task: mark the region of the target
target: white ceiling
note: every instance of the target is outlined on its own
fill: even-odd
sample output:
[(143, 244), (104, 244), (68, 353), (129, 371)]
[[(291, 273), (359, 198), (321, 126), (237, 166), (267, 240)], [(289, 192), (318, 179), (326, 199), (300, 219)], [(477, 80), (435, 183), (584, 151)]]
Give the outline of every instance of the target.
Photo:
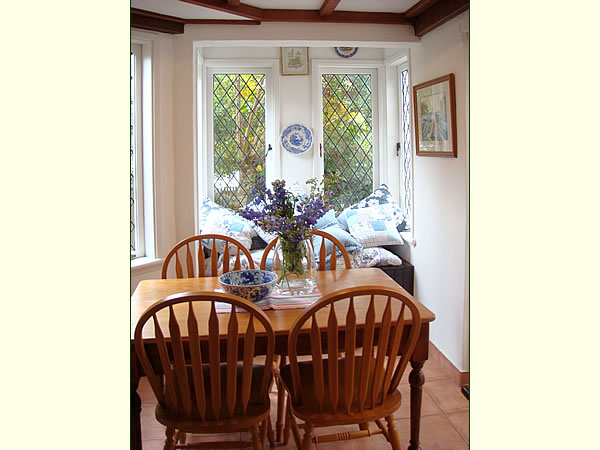
[[(244, 17), (230, 14), (176, 0), (131, 0), (131, 7), (139, 9), (186, 19), (207, 19), (244, 20)], [(420, 0), (341, 0), (334, 11), (386, 12), (393, 13), (403, 13)], [(324, 0), (242, 0), (243, 4), (265, 9), (296, 9), (319, 10)]]

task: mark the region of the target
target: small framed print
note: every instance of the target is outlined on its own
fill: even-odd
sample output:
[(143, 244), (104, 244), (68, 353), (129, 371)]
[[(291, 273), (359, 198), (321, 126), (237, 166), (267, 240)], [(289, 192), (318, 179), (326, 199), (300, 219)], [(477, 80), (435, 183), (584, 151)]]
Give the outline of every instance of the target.
[(457, 157), (457, 149), (455, 91), (454, 75), (453, 73), (413, 86), (416, 155), (424, 156)]
[(309, 75), (309, 64), (308, 47), (281, 47), (281, 75)]

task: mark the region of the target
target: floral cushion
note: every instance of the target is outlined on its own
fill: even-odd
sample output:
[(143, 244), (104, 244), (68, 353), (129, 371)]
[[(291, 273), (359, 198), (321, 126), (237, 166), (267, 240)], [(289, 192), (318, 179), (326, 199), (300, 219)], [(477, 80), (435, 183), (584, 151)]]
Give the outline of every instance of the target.
[(347, 210), (346, 217), (350, 234), (354, 237), (359, 244), (366, 248), (389, 245), (402, 245), (403, 241), (396, 227), (396, 223), (390, 211), (377, 206), (364, 208)]
[(386, 184), (383, 184), (371, 194), (361, 200), (357, 203), (347, 208), (338, 215), (337, 219), (343, 228), (349, 231), (347, 216), (349, 211), (365, 208), (377, 208), (381, 209), (387, 213), (391, 219), (395, 222), (395, 226), (398, 231), (403, 231), (406, 227), (406, 222), (407, 216), (402, 210), (394, 199)]
[[(199, 217), (199, 226), (200, 234), (219, 234), (228, 236), (237, 240), (249, 250), (251, 248), (252, 238), (257, 235), (251, 223), (237, 214), (233, 210), (219, 205), (210, 200), (205, 200), (200, 208)], [(225, 247), (224, 241), (217, 241), (216, 249), (219, 253), (223, 252)], [(207, 240), (203, 242), (204, 246), (210, 249), (213, 244)], [(235, 247), (230, 244), (230, 251), (235, 251)]]

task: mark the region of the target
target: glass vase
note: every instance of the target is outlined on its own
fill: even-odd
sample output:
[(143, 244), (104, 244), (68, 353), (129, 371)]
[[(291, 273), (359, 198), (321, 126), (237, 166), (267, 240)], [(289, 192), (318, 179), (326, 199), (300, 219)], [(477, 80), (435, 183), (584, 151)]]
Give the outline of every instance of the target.
[(293, 296), (296, 295), (302, 295), (311, 293), (316, 287), (316, 266), (313, 247), (310, 239), (303, 240), (299, 242), (293, 242), (285, 239), (280, 236), (274, 247), (274, 252), (272, 270), (279, 276), (274, 288), (275, 293)]

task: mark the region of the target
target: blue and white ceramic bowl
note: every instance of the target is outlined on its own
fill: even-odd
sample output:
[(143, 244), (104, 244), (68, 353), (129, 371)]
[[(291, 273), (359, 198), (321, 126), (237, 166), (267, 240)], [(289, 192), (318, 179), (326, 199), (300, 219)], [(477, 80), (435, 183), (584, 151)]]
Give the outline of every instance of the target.
[(233, 271), (224, 274), (219, 277), (219, 281), (226, 293), (234, 294), (252, 302), (258, 302), (270, 294), (277, 279), (277, 274), (271, 271), (252, 269)]

